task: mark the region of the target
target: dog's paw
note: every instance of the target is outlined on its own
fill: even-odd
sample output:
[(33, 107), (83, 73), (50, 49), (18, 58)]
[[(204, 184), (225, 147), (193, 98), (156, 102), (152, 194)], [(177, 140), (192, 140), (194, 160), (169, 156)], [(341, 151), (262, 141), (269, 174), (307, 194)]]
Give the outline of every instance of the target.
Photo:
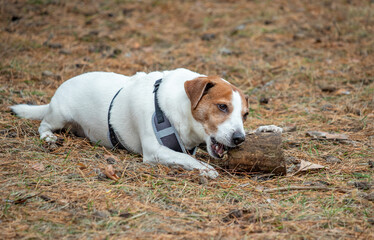
[(281, 133), (283, 132), (283, 129), (280, 127), (273, 125), (267, 125), (263, 126), (260, 126), (260, 127), (256, 129), (256, 133), (264, 132), (268, 132)]
[(53, 135), (55, 134), (45, 133), (47, 134), (42, 134), (40, 138), (40, 139), (44, 140), (48, 143), (53, 144), (51, 143), (56, 143), (57, 139), (57, 136)]
[(214, 179), (218, 177), (219, 176), (218, 172), (214, 169), (206, 168), (202, 169), (200, 169), (200, 175), (206, 177), (210, 177), (208, 178)]

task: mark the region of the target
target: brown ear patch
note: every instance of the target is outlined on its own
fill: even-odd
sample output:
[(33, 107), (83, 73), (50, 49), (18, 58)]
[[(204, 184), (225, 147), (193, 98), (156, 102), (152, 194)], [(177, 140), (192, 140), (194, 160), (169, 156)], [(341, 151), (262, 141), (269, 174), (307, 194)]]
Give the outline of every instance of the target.
[(205, 77), (201, 77), (188, 81), (184, 82), (184, 87), (188, 97), (190, 99), (191, 103), (191, 108), (194, 109), (196, 108), (203, 95), (207, 93), (209, 89), (213, 87), (215, 85), (214, 83), (209, 81), (209, 78)]

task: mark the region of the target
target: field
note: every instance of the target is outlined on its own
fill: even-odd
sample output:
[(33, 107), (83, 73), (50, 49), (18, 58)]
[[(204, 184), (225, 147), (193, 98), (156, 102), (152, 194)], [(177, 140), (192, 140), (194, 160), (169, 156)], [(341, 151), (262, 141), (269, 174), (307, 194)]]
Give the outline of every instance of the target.
[[(132, 0), (87, 1), (34, 0), (8, 1), (0, 2), (0, 239), (374, 239), (374, 2), (353, 0), (321, 1), (282, 0), (272, 1), (210, 1)], [(289, 173), (285, 176), (274, 176), (262, 173), (235, 173), (219, 168), (220, 177), (213, 180), (199, 177), (197, 172), (143, 164), (141, 156), (118, 150), (112, 151), (66, 132), (58, 133), (59, 140), (57, 146), (51, 146), (39, 139), (38, 130), (39, 122), (18, 118), (10, 113), (9, 106), (20, 103), (47, 104), (60, 84), (72, 77), (88, 71), (109, 71), (130, 75), (140, 71), (146, 72), (171, 69), (182, 67), (207, 75), (219, 75), (241, 88), (250, 98), (250, 115), (244, 126), (249, 130), (268, 124), (297, 129), (283, 134), (283, 147)], [(307, 131), (320, 131), (347, 137), (347, 139), (322, 139), (306, 135)], [(303, 172), (297, 171), (302, 160), (325, 166), (326, 168)], [(110, 164), (120, 178), (117, 182), (106, 177), (103, 172)], [(206, 159), (201, 151), (199, 157)]]

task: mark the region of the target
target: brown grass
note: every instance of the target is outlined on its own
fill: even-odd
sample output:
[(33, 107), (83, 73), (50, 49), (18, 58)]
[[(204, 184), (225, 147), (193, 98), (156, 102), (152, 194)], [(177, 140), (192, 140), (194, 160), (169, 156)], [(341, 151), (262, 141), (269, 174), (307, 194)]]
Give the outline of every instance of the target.
[[(316, 239), (374, 239), (373, 169), (368, 161), (374, 161), (374, 7), (371, 1), (212, 1), (71, 1), (29, 0), (28, 1), (0, 1), (0, 127), (0, 187), (1, 191), (0, 234), (1, 239), (27, 238), (56, 239), (104, 239), (132, 238), (175, 239)], [(63, 141), (55, 148), (48, 147), (37, 135), (38, 122), (18, 118), (10, 115), (9, 106), (18, 103), (47, 103), (58, 86), (69, 78), (88, 71), (110, 71), (131, 75), (138, 71), (149, 71), (170, 69), (184, 67), (202, 73), (222, 76), (235, 84), (250, 95), (250, 117), (246, 124), (246, 129), (253, 129), (261, 125), (274, 124), (281, 126), (297, 125), (297, 131), (284, 134), (284, 152), (288, 159), (290, 172), (295, 170), (300, 159), (328, 166), (325, 170), (281, 177), (268, 177), (259, 173), (236, 175), (220, 170), (220, 178), (206, 182), (195, 172), (148, 166), (141, 163), (141, 157), (122, 151), (112, 152), (118, 159), (114, 165), (120, 180), (116, 182), (102, 176), (101, 170), (108, 164), (103, 156), (111, 152), (67, 133), (58, 134)], [(310, 130), (349, 134), (349, 141), (312, 140), (304, 134)], [(327, 163), (323, 156), (336, 156), (342, 163)], [(259, 104), (261, 98), (269, 99), (269, 104)], [(52, 72), (52, 76), (43, 75), (44, 70)], [(41, 163), (45, 170), (38, 168), (37, 163)], [(283, 187), (291, 187), (285, 192)]]

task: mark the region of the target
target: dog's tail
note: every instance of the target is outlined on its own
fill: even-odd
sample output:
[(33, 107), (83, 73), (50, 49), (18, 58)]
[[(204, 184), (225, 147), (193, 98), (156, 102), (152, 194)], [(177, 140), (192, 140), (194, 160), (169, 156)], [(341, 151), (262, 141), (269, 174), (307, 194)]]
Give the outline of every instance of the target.
[(12, 113), (20, 117), (29, 119), (38, 120), (42, 120), (46, 114), (49, 106), (49, 104), (43, 105), (36, 105), (18, 104), (20, 105), (15, 105), (10, 107), (12, 111)]

